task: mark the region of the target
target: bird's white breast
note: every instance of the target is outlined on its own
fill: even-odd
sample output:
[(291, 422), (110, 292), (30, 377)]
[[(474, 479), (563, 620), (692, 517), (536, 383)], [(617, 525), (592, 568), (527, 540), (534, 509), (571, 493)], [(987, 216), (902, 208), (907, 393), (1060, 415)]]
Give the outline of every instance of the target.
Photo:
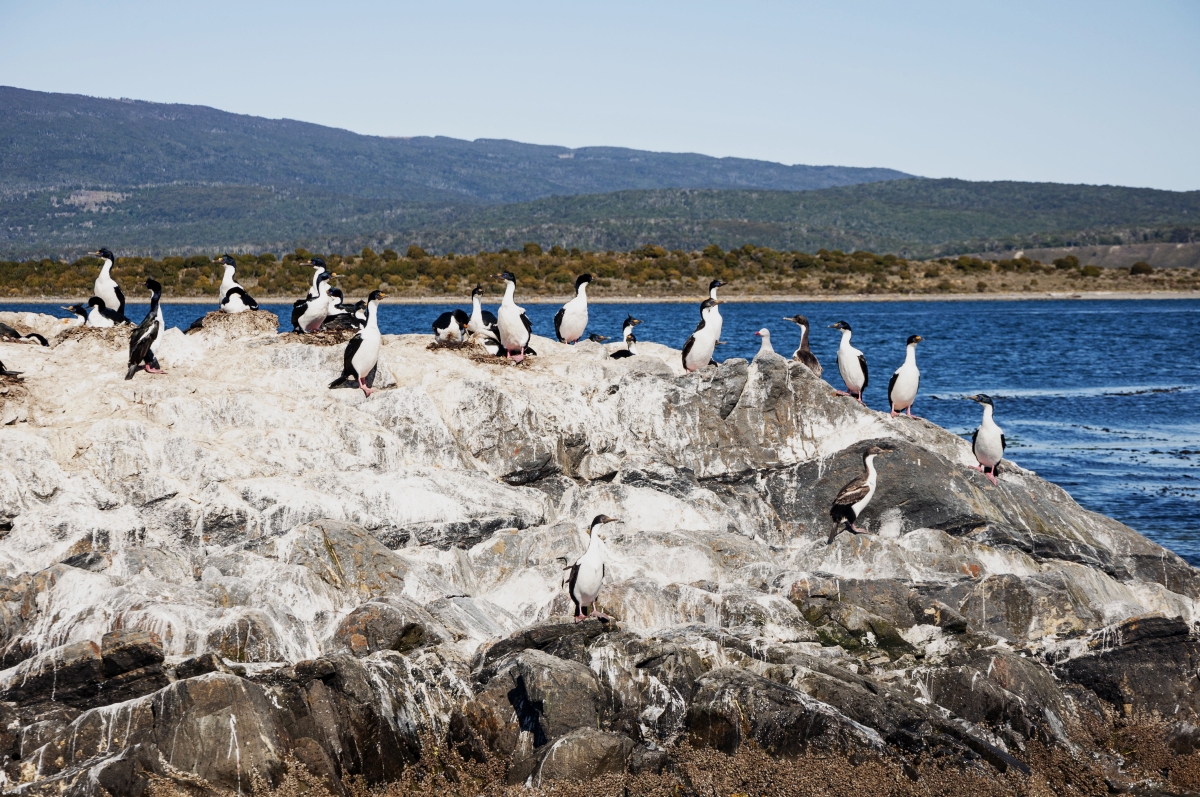
[(984, 466), (993, 467), (1003, 459), (1002, 429), (989, 418), (984, 420), (979, 428), (975, 443), (974, 452), (978, 461)]
[(915, 398), (919, 383), (919, 371), (915, 364), (910, 364), (906, 362), (895, 372), (897, 377), (892, 390), (891, 399), (893, 406), (898, 409), (903, 409), (911, 405)]
[(594, 601), (600, 592), (603, 580), (603, 558), (601, 548), (593, 543), (579, 561), (579, 569), (575, 583), (575, 596), (579, 601), (581, 605), (587, 605)]
[(560, 336), (566, 341), (570, 342), (579, 339), (586, 328), (588, 320), (588, 312), (586, 296), (578, 295), (564, 305), (564, 312), (559, 331)]
[(500, 307), (496, 316), (502, 343), (505, 347), (514, 350), (518, 348), (522, 348), (528, 343), (529, 333), (526, 329), (522, 320), (523, 309), (513, 303), (504, 303)]
[(856, 390), (861, 387), (864, 381), (864, 376), (859, 359), (862, 353), (846, 342), (839, 346), (837, 357), (839, 372), (847, 386)]

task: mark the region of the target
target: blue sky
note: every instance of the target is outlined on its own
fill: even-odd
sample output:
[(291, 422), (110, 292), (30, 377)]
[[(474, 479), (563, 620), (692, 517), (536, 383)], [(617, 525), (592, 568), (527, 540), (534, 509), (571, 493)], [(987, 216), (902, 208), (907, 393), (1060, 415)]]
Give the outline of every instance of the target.
[(813, 3), (785, 2), (478, 3), (474, 2), (235, 2), (175, 3), (0, 0), (0, 83), (38, 90), (208, 105), (245, 114), (299, 119), (375, 135), (499, 138), (569, 146), (606, 145), (756, 158), (791, 163), (885, 166), (928, 176), (1147, 186), (1178, 190), (1200, 190), (1200, 2)]

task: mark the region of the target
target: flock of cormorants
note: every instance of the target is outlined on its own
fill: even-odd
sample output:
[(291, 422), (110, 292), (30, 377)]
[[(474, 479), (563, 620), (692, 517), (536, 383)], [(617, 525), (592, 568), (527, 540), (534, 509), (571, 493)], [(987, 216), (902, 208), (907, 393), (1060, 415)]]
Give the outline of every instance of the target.
[[(294, 333), (306, 334), (329, 329), (358, 329), (345, 348), (342, 374), (328, 387), (355, 387), (369, 397), (383, 341), (376, 316), (384, 294), (375, 289), (366, 300), (348, 306), (340, 289), (329, 286), (334, 276), (319, 257), (309, 259), (314, 274), (307, 295), (294, 303), (291, 318)], [(523, 308), (515, 303), (516, 278), (511, 272), (496, 275), (506, 283), (503, 298), (496, 314), (481, 309), (481, 285), (472, 290), (472, 313), (457, 309), (439, 315), (431, 324), (435, 344), (463, 344), (472, 339), (490, 354), (518, 363), (531, 354), (532, 325)], [(588, 529), (589, 543), (585, 552), (570, 568), (564, 583), (575, 606), (575, 621), (583, 620), (593, 610), (605, 576), (603, 543), (596, 527), (616, 520), (599, 514)], [(105, 328), (132, 323), (125, 315), (125, 296), (110, 273), (116, 257), (104, 247), (91, 254), (103, 261), (88, 304), (67, 306), (82, 326)], [(829, 513), (834, 523), (827, 544), (844, 529), (862, 534), (855, 522), (875, 494), (878, 475), (873, 461), (891, 450), (872, 445), (862, 452), (863, 471), (839, 491)], [(144, 284), (150, 295), (150, 310), (130, 336), (127, 380), (139, 370), (161, 375), (156, 351), (164, 325), (161, 307), (161, 285), (151, 277)], [(723, 328), (716, 291), (727, 283), (714, 279), (700, 307), (700, 321), (682, 348), (682, 365), (687, 373), (710, 365)], [(971, 439), (978, 469), (994, 484), (1007, 441), (993, 418), (993, 399), (981, 394), (969, 397), (983, 406), (982, 421)], [(834, 392), (862, 402), (869, 376), (865, 354), (851, 344), (852, 328), (846, 321), (839, 321), (829, 327), (842, 333), (836, 361), (846, 389)], [(907, 339), (905, 360), (888, 381), (888, 399), (891, 416), (911, 415), (920, 380), (915, 351), (922, 338), (914, 334)], [(587, 286), (593, 278), (586, 273), (575, 280), (575, 295), (553, 316), (556, 340), (571, 345), (584, 338), (588, 320)], [(213, 260), (225, 267), (219, 291), (219, 309), (228, 314), (259, 309), (258, 304), (235, 279), (236, 261), (227, 254)], [(800, 327), (800, 343), (791, 357), (820, 378), (824, 369), (809, 348), (810, 323), (804, 315), (784, 318)], [(642, 322), (629, 315), (622, 326), (623, 347), (608, 355), (617, 360), (637, 355), (634, 327)], [(45, 346), (49, 343), (38, 333), (22, 334), (0, 323), (0, 338), (31, 340)], [(754, 333), (761, 338), (759, 355), (774, 353), (768, 329)], [(17, 377), (20, 372), (8, 371), (0, 361), (0, 376)], [(608, 338), (594, 333), (589, 339), (601, 343)]]

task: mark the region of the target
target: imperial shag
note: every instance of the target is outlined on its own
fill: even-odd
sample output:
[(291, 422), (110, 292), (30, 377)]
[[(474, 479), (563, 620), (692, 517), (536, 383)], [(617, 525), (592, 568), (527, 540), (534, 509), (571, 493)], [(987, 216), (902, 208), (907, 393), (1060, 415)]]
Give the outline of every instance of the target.
[(606, 572), (605, 563), (605, 546), (596, 527), (618, 521), (602, 514), (594, 518), (588, 530), (589, 544), (584, 554), (572, 565), (565, 569), (570, 570), (563, 584), (567, 589), (575, 607), (574, 622), (579, 622), (591, 616), (606, 620), (611, 618), (595, 609), (595, 604), (601, 589)]
[(108, 308), (104, 300), (96, 296), (92, 296), (87, 303), (88, 308), (86, 326), (94, 328), (110, 328), (126, 321), (125, 317)]
[(377, 322), (379, 301), (387, 296), (376, 289), (369, 296), (366, 309), (367, 323), (347, 344), (344, 354), (343, 373), (328, 386), (332, 389), (349, 383), (363, 390), (364, 394), (368, 397), (374, 392), (372, 386), (382, 344), (382, 337)]
[(0, 338), (7, 338), (20, 341), (23, 340), (35, 341), (42, 346), (49, 346), (48, 342), (45, 337), (37, 333), (30, 333), (22, 334), (12, 327), (4, 323), (0, 323)]
[(683, 366), (687, 372), (693, 372), (711, 363), (719, 332), (719, 312), (717, 308), (718, 302), (711, 297), (701, 303), (701, 319), (695, 331), (684, 345), (682, 352)]
[(798, 347), (792, 355), (792, 359), (801, 363), (817, 376), (822, 376), (823, 368), (809, 347), (809, 330), (810, 326), (807, 318), (801, 314), (782, 319), (794, 323), (800, 327), (801, 337)]
[(830, 327), (841, 331), (842, 338), (837, 354), (837, 361), (840, 374), (847, 388), (847, 391), (836, 391), (836, 395), (849, 395), (854, 397), (865, 404), (862, 397), (863, 392), (868, 384), (868, 374), (867, 363), (862, 352), (851, 345), (851, 327), (846, 321), (840, 321)]
[(855, 524), (856, 520), (866, 508), (875, 493), (877, 484), (877, 475), (874, 464), (874, 457), (888, 453), (889, 449), (873, 446), (863, 452), (864, 471), (841, 489), (834, 500), (830, 513), (834, 526), (829, 535), (827, 544), (831, 544), (845, 523), (853, 533), (864, 533)]
[(336, 276), (327, 271), (323, 271), (316, 279), (316, 297), (297, 300), (294, 304), (291, 318), (295, 332), (314, 332), (318, 331), (328, 315), (329, 301), (329, 280)]
[(588, 323), (588, 312), (586, 287), (592, 280), (591, 274), (583, 274), (576, 279), (575, 286), (576, 295), (562, 307), (556, 314), (554, 318), (554, 325), (557, 338), (559, 342), (573, 344), (582, 337)]
[(130, 337), (128, 367), (125, 379), (130, 380), (140, 368), (147, 373), (158, 374), (164, 373), (158, 366), (153, 351), (154, 345), (162, 331), (160, 308), (161, 285), (153, 279), (147, 279), (145, 285), (151, 292), (150, 308), (144, 320), (135, 328)]
[(95, 281), (93, 295), (103, 300), (105, 307), (110, 311), (115, 313), (116, 323), (130, 323), (124, 313), (126, 301), (123, 293), (118, 285), (111, 275), (111, 270), (115, 262), (115, 255), (106, 248), (102, 248), (97, 251), (88, 254), (102, 259), (101, 270)]
[(906, 411), (910, 417), (914, 417), (911, 410), (917, 394), (920, 377), (920, 373), (916, 363), (915, 348), (923, 339), (920, 335), (912, 335), (907, 340), (905, 361), (894, 373), (889, 382), (888, 389), (888, 399), (892, 417), (896, 417), (902, 411)]
[(517, 305), (514, 300), (516, 277), (511, 272), (504, 272), (496, 276), (506, 281), (504, 297), (498, 311), (498, 327), (500, 345), (507, 357), (517, 363), (521, 362), (526, 354), (536, 354), (529, 346), (532, 336), (532, 326), (523, 308)]
[(1006, 439), (1001, 429), (993, 420), (994, 404), (992, 398), (984, 394), (978, 394), (968, 398), (983, 406), (983, 414), (981, 423), (972, 436), (972, 448), (979, 465), (971, 468), (983, 473), (994, 485), (998, 486), (998, 467), (1003, 458), (1006, 447)]
[(219, 309), (224, 312), (233, 314), (258, 309), (258, 304), (235, 279), (236, 262), (232, 256), (227, 254), (217, 258), (212, 262), (223, 265), (224, 273), (219, 289)]
[(467, 327), (468, 332), (474, 335), (499, 341), (499, 335), (496, 316), (489, 311), (483, 310), (481, 306), (481, 296), (483, 292), (482, 286), (477, 284), (472, 291), (472, 312)]
[(432, 329), (435, 340), (438, 344), (458, 344), (463, 342), (470, 320), (467, 314), (461, 308), (440, 314), (432, 323)]
[(74, 317), (65, 321), (70, 327), (86, 325), (88, 320), (88, 306), (79, 304), (68, 306), (62, 306), (61, 309), (66, 310), (72, 313)]

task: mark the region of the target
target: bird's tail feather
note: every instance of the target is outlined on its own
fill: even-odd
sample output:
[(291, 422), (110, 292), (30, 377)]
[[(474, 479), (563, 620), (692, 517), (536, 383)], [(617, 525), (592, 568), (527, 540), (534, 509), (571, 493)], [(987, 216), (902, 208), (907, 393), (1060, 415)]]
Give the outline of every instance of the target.
[(125, 376), (125, 380), (131, 380), (139, 368), (141, 367), (139, 363), (135, 363), (130, 365)]

